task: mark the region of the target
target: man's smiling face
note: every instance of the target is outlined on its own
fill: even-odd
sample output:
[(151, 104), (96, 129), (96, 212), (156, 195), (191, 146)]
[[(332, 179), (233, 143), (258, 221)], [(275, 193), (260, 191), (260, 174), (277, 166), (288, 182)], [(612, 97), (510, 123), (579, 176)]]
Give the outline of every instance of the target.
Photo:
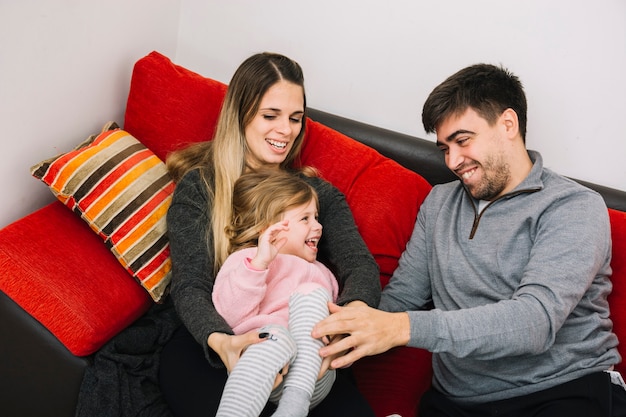
[(509, 191), (511, 176), (510, 169), (504, 149), (505, 141), (501, 134), (500, 120), (492, 126), (473, 109), (469, 108), (459, 115), (453, 115), (444, 120), (437, 128), (437, 145), (444, 153), (446, 165), (458, 176), (474, 198), (481, 200), (492, 200)]

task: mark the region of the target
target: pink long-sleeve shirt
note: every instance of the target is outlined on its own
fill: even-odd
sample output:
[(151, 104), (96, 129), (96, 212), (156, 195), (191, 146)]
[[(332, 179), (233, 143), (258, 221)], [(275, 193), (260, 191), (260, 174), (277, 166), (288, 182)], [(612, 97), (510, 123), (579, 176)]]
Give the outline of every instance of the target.
[(337, 300), (338, 290), (337, 281), (331, 271), (319, 261), (309, 262), (295, 255), (278, 254), (266, 270), (257, 270), (251, 267), (249, 261), (256, 255), (257, 247), (239, 250), (228, 257), (217, 274), (212, 295), (213, 301), (217, 310), (237, 335), (271, 324), (280, 324), (286, 327), (288, 323), (288, 309), (289, 297), (298, 287), (316, 285), (326, 288), (332, 296), (333, 302)]

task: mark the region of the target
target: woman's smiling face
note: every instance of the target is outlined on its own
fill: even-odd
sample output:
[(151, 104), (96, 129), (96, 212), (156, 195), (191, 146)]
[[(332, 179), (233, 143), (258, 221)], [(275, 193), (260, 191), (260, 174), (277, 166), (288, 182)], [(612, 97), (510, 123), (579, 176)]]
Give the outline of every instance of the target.
[(304, 114), (304, 93), (302, 87), (292, 83), (281, 80), (269, 88), (261, 100), (258, 111), (245, 129), (245, 135), (248, 148), (247, 163), (249, 167), (254, 168), (278, 167), (285, 159), (293, 146), (294, 141), (301, 131)]

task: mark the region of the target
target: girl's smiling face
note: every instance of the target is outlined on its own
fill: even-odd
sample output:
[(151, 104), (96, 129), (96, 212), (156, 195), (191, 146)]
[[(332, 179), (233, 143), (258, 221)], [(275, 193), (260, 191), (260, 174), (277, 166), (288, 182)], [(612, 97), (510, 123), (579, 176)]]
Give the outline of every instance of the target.
[(245, 128), (245, 135), (248, 148), (247, 163), (251, 168), (270, 167), (277, 168), (286, 158), (302, 128), (302, 123), (304, 115), (304, 92), (302, 87), (287, 81), (281, 80), (269, 88), (261, 100), (258, 111), (252, 120)]
[(316, 261), (317, 251), (317, 246), (322, 234), (322, 225), (317, 221), (318, 214), (316, 201), (313, 198), (309, 203), (286, 210), (283, 214), (282, 220), (288, 220), (288, 230), (280, 232), (276, 239), (286, 238), (287, 242), (281, 248), (279, 252), (285, 254), (289, 254), (297, 256), (311, 262)]

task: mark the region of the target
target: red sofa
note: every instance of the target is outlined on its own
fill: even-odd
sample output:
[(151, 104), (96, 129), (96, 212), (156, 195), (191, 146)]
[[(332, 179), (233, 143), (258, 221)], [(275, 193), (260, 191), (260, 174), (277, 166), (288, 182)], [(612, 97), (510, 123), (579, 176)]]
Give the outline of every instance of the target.
[[(125, 239), (140, 227), (136, 226), (120, 240), (89, 216), (95, 198), (93, 191), (80, 198), (81, 189), (67, 192), (65, 187), (72, 184), (71, 175), (80, 174), (88, 155), (100, 155), (114, 146), (142, 147), (143, 158), (136, 166), (151, 162), (158, 166), (170, 151), (191, 142), (210, 140), (226, 86), (176, 65), (155, 51), (135, 63), (122, 130), (108, 130), (95, 135), (95, 140), (59, 158), (38, 165), (33, 174), (50, 186), (60, 199), (0, 230), (0, 410), (3, 415), (74, 416), (81, 380), (96, 352), (122, 330), (144, 315), (155, 301), (168, 296), (161, 293), (169, 278), (168, 249), (162, 232), (158, 232), (159, 217), (137, 240), (156, 233), (162, 233), (157, 255), (144, 259), (139, 267), (124, 251)], [(386, 285), (412, 230), (417, 210), (433, 184), (455, 179), (444, 165), (440, 153), (431, 142), (361, 123), (310, 108), (301, 164), (317, 166), (321, 174), (344, 192), (355, 216), (359, 229), (380, 267), (382, 284)], [(353, 366), (360, 387), (380, 417), (395, 413), (406, 417), (415, 415), (421, 393), (431, 384), (430, 354), (419, 349), (399, 348), (382, 355), (366, 358)], [(588, 183), (584, 183), (602, 194), (609, 208), (613, 236), (613, 293), (611, 295), (612, 316), (618, 337), (626, 338), (626, 307), (616, 300), (626, 296), (626, 192)], [(161, 215), (172, 187), (166, 184), (159, 188)], [(82, 162), (68, 175), (70, 156)], [(150, 216), (135, 220), (134, 226)]]

